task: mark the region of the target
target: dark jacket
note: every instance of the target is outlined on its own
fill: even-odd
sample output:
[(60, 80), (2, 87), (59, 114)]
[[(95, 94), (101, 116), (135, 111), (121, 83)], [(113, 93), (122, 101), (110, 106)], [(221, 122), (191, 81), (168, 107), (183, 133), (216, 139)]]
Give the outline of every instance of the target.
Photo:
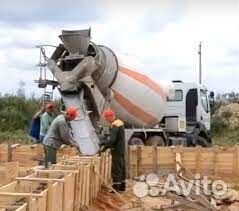
[(125, 139), (124, 124), (121, 120), (117, 119), (113, 121), (110, 127), (110, 135), (109, 140), (105, 141), (104, 143), (106, 148), (111, 148), (112, 154), (113, 155), (124, 155), (125, 153)]

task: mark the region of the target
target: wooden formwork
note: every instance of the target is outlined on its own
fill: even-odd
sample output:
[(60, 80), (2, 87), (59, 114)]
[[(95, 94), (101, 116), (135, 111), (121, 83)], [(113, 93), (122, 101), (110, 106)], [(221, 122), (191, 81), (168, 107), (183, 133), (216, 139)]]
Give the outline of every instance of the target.
[(0, 165), (0, 187), (13, 181), (19, 176), (24, 177), (33, 173), (33, 169), (29, 167), (21, 167), (19, 166), (19, 162), (5, 162)]
[(76, 177), (75, 198), (75, 210), (79, 210), (80, 208), (87, 207), (92, 204), (94, 200), (97, 196), (101, 189), (102, 184), (107, 184), (111, 183), (111, 155), (109, 151), (105, 151), (107, 152), (101, 154), (101, 156), (91, 156), (93, 157), (85, 156), (70, 157), (69, 159), (63, 160), (56, 165), (52, 166), (52, 169), (57, 170), (67, 169), (76, 170), (78, 173)]
[(47, 193), (47, 189), (42, 189), (41, 184), (39, 183), (35, 183), (27, 181), (15, 181), (11, 183), (0, 188), (0, 204), (4, 206), (11, 206), (22, 205), (27, 202), (27, 210), (35, 211), (39, 210), (46, 211)]
[(63, 211), (73, 210), (74, 204), (74, 196), (75, 178), (75, 174), (72, 170), (72, 172), (67, 171), (67, 172), (60, 171), (54, 172), (56, 171), (44, 170), (35, 170), (37, 171), (33, 174), (26, 177), (16, 178), (17, 181), (22, 182), (30, 182), (34, 184), (40, 184), (44, 187), (45, 186), (47, 190), (47, 195), (46, 210), (48, 211), (52, 211), (56, 210)]
[[(2, 144), (0, 146), (0, 163), (11, 162), (18, 161), (20, 167), (33, 167), (39, 165), (39, 162), (43, 162), (44, 158), (44, 153), (43, 146), (42, 144), (26, 145), (16, 144), (12, 145)], [(78, 152), (75, 148), (67, 146), (58, 150), (58, 160), (60, 160), (65, 157), (74, 156), (78, 154)]]
[(153, 173), (151, 172), (159, 173), (165, 171), (175, 171), (176, 162), (178, 159), (182, 163), (184, 167), (190, 170), (194, 173), (199, 173), (206, 176), (225, 177), (239, 177), (239, 146), (231, 148), (221, 148), (217, 147), (213, 148), (203, 148), (199, 147), (195, 148), (173, 147), (161, 147), (139, 146), (129, 146), (129, 161), (128, 159), (129, 176), (131, 178), (142, 174)]
[(76, 156), (61, 160), (58, 164), (52, 165), (48, 170), (41, 167), (33, 168), (34, 173), (24, 177), (16, 177), (14, 181), (0, 188), (0, 211), (1, 211), (1, 207), (10, 208), (13, 210), (20, 211), (77, 211), (88, 206), (93, 203), (94, 200), (97, 196), (101, 189), (101, 184), (110, 182), (111, 155), (108, 151), (99, 156)]

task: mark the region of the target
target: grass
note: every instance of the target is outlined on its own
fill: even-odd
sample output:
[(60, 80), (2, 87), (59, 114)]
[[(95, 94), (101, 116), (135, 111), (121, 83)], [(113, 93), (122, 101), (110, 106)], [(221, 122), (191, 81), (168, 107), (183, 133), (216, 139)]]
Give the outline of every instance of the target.
[(0, 134), (0, 143), (9, 143), (13, 144), (17, 143), (26, 144), (30, 144), (32, 143), (28, 137), (28, 135), (26, 131), (22, 130), (18, 130), (14, 131), (1, 131)]
[(220, 134), (217, 134), (212, 137), (213, 143), (213, 145), (224, 146), (233, 146), (239, 144), (239, 128), (237, 128), (233, 130), (227, 129), (223, 130)]

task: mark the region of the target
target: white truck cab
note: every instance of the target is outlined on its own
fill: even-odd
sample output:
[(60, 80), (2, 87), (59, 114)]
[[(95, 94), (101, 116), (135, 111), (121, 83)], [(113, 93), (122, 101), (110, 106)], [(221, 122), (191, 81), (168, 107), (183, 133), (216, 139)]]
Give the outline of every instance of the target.
[[(173, 98), (167, 99), (167, 107), (164, 120), (165, 122), (165, 129), (169, 134), (170, 137), (174, 132), (174, 140), (176, 137), (180, 137), (180, 133), (184, 133), (185, 137), (187, 137), (187, 141), (189, 145), (200, 145), (205, 146), (211, 143), (210, 134), (210, 113), (209, 94), (207, 89), (205, 86), (194, 83), (185, 83), (181, 81), (173, 81), (175, 94)], [(193, 139), (189, 142), (188, 139)]]

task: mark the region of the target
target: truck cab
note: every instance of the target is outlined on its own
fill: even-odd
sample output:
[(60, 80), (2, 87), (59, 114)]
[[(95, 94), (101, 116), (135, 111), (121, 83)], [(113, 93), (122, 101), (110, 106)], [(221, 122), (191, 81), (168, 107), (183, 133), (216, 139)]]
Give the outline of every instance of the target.
[(170, 144), (174, 144), (180, 138), (185, 137), (187, 145), (200, 145), (205, 147), (211, 144), (210, 131), (210, 106), (207, 87), (194, 83), (185, 83), (181, 81), (173, 81), (174, 89), (174, 96), (167, 100), (167, 107), (164, 118), (165, 124), (165, 131), (169, 134)]

